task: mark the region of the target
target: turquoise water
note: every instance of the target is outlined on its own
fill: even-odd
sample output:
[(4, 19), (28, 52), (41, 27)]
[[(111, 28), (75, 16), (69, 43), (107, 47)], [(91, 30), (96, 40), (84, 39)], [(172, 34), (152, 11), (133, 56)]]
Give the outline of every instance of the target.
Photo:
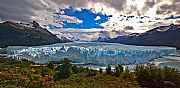
[(169, 67), (178, 69), (180, 72), (180, 51), (177, 51), (167, 56), (164, 56), (160, 58), (158, 58), (152, 61), (152, 62), (158, 66), (162, 67), (167, 66)]

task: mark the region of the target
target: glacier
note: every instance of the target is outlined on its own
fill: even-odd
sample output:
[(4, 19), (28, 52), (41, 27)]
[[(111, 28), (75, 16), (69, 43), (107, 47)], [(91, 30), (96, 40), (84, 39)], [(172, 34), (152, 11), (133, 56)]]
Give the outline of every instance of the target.
[(26, 59), (30, 61), (33, 61), (37, 63), (46, 63), (49, 61), (59, 61), (65, 59), (63, 58), (67, 58), (71, 60), (72, 62), (77, 63), (89, 64), (105, 66), (107, 65), (128, 64), (137, 64), (146, 63), (153, 59), (158, 58), (163, 56), (168, 55), (176, 51), (176, 48), (171, 47), (149, 46), (138, 46), (126, 45), (115, 43), (102, 43), (84, 42), (78, 42), (74, 43), (63, 43), (50, 45), (36, 46), (8, 46), (6, 50), (6, 53), (12, 57), (19, 60), (20, 59)]

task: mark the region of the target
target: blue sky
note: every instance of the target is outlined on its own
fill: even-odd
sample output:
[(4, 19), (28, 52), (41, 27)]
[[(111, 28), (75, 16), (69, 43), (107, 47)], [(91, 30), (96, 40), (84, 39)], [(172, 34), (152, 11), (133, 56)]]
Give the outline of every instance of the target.
[[(64, 15), (77, 18), (77, 19), (82, 20), (82, 23), (71, 23), (67, 21), (60, 21), (63, 22), (63, 28), (72, 28), (83, 29), (98, 28), (105, 28), (99, 24), (101, 24), (107, 22), (110, 16), (105, 15), (100, 13), (94, 13), (90, 10), (92, 9), (88, 9), (74, 10), (74, 9), (70, 7), (71, 8), (61, 9), (62, 12), (63, 10), (63, 14), (61, 13), (53, 13), (60, 16)], [(60, 17), (56, 17), (55, 16), (56, 20), (61, 20), (61, 18)], [(97, 17), (98, 17), (100, 18), (96, 20)]]
[(170, 17), (164, 18), (167, 19), (180, 19), (180, 16), (176, 16), (172, 15)]
[[(29, 23), (33, 21), (37, 21), (40, 25), (52, 31), (54, 31), (50, 29), (58, 29), (54, 32), (61, 34), (65, 31), (69, 32), (77, 32), (75, 31), (82, 32), (98, 32), (93, 35), (85, 34), (80, 33), (72, 36), (81, 35), (85, 38), (90, 39), (100, 36), (98, 33), (100, 30), (107, 31), (114, 37), (115, 34), (111, 31), (125, 32), (134, 33), (143, 33), (155, 27), (172, 24), (172, 23), (176, 24), (180, 24), (180, 0), (16, 0), (16, 2), (11, 2), (8, 0), (1, 0), (0, 5), (0, 22), (9, 21), (13, 21)], [(126, 28), (131, 28), (129, 29)]]
[[(47, 24), (53, 25), (57, 27), (61, 27), (57, 25), (59, 25), (63, 28), (74, 28), (79, 29), (79, 28), (83, 29), (98, 28), (106, 28), (109, 26), (111, 30), (113, 26), (116, 30), (122, 29), (127, 26), (132, 26), (138, 30), (141, 29), (143, 30), (151, 28), (156, 26), (167, 25), (173, 23), (180, 23), (180, 0), (18, 0), (15, 2), (9, 2), (9, 0), (1, 0), (0, 7), (0, 22), (7, 21), (7, 20), (12, 21), (28, 22), (36, 21), (42, 25), (49, 25)], [(69, 21), (62, 20), (58, 20), (61, 24), (57, 24), (55, 19), (54, 19), (52, 14), (58, 12), (60, 8), (65, 11), (64, 15), (76, 18), (83, 21), (82, 22), (82, 23), (69, 22)], [(128, 20), (128, 22), (123, 20), (119, 20), (119, 18), (118, 18), (120, 14), (123, 15), (127, 16), (131, 16), (130, 19), (133, 18), (133, 20)], [(138, 16), (146, 16), (151, 17), (145, 20), (135, 19)], [(96, 16), (100, 16), (101, 20), (94, 20)], [(114, 17), (109, 17), (107, 16), (111, 15)], [(135, 24), (137, 23), (136, 20), (140, 24)], [(73, 10), (74, 7), (77, 10)], [(69, 7), (73, 7), (73, 8), (69, 8)], [(153, 19), (156, 18), (158, 19)]]
[[(83, 8), (79, 9), (78, 10), (72, 7), (68, 7), (70, 8), (59, 9), (59, 12), (54, 13), (53, 17), (60, 26), (55, 26), (50, 24), (48, 25), (50, 29), (65, 29), (69, 28), (76, 29), (91, 29), (93, 28), (98, 30), (99, 29), (104, 29), (104, 27), (107, 31), (109, 26), (109, 29), (114, 29), (118, 30), (119, 29), (123, 29), (128, 26), (134, 27), (132, 28), (137, 30), (134, 31), (139, 31), (140, 33), (142, 28), (142, 30), (147, 29), (151, 29), (152, 27), (147, 28), (149, 27), (145, 26), (149, 24), (154, 24), (154, 22), (158, 22), (160, 19), (162, 22), (164, 18), (164, 20), (179, 19), (180, 17), (180, 16), (176, 16), (172, 15), (167, 17), (161, 18), (155, 16), (153, 19), (153, 17), (144, 15), (145, 16), (128, 15), (124, 14), (117, 14), (119, 15), (118, 17), (114, 17), (114, 15), (118, 15), (113, 13), (108, 15), (104, 14), (103, 14), (100, 12), (93, 12), (93, 9), (87, 9)], [(102, 25), (104, 23), (107, 25)], [(81, 22), (78, 22), (79, 21)]]

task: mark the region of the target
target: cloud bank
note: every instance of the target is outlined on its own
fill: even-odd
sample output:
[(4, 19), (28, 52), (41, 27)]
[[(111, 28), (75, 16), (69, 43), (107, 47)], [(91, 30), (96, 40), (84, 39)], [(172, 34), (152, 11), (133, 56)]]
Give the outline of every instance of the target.
[[(70, 25), (72, 23), (82, 24), (87, 21), (85, 21), (76, 17), (65, 14), (61, 15), (58, 20), (54, 17), (54, 13), (59, 13), (59, 12), (63, 13), (65, 12), (60, 10), (65, 9), (71, 7), (76, 11), (80, 11), (83, 9), (90, 10), (95, 14), (100, 14), (104, 15), (111, 16), (108, 20), (108, 21), (98, 24), (99, 25), (103, 27), (104, 29), (109, 30), (115, 30), (119, 31), (126, 30), (129, 32), (144, 32), (154, 27), (162, 25), (166, 25), (172, 23), (180, 23), (180, 0), (15, 0), (17, 1), (11, 0), (1, 0), (0, 5), (0, 21), (4, 21), (8, 20), (26, 22), (31, 22), (34, 20), (38, 22), (42, 25), (51, 25), (59, 27), (63, 27), (64, 22), (66, 22), (66, 25)], [(93, 18), (96, 22), (97, 21), (103, 18), (97, 16)], [(64, 27), (68, 27), (70, 26), (66, 26)]]

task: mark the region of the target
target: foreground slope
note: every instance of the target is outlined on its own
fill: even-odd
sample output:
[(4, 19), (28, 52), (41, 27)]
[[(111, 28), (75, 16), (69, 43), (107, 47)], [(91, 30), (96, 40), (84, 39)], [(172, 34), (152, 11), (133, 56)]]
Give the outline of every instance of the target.
[(115, 69), (111, 69), (111, 66), (109, 66), (105, 69), (95, 70), (74, 65), (71, 64), (68, 59), (65, 59), (55, 64), (51, 62), (44, 64), (38, 64), (24, 60), (16, 60), (9, 58), (0, 57), (0, 86), (3, 88), (180, 88), (180, 75), (178, 70), (171, 68), (166, 67), (162, 68), (157, 67), (150, 64), (148, 64), (145, 66), (141, 65), (137, 65), (133, 71), (130, 71), (127, 67), (124, 71), (122, 65), (119, 65), (115, 66)]
[(69, 40), (61, 40), (59, 39), (54, 35), (47, 30), (41, 27), (40, 26), (37, 22), (34, 21), (32, 24), (15, 23), (13, 23), (15, 22), (6, 21), (8, 22), (0, 23), (0, 47), (14, 46), (19, 45), (39, 45), (50, 44), (63, 42), (67, 42)]

